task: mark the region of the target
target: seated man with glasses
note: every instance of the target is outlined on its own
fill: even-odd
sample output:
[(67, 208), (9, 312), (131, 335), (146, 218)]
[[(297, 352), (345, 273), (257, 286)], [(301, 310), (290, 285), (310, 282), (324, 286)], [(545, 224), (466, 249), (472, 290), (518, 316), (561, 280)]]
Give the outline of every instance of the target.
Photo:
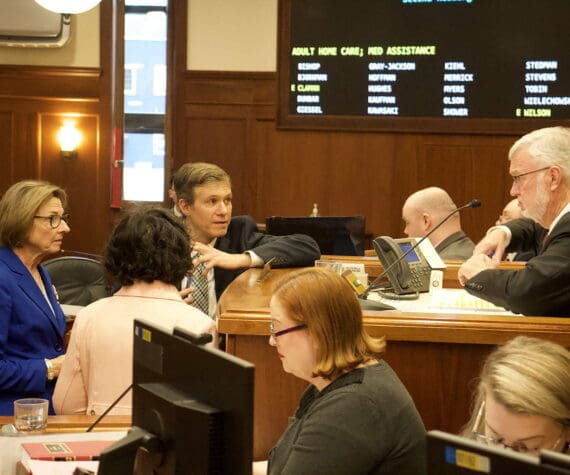
[(535, 456), (539, 455), (540, 449), (568, 453), (570, 444), (570, 352), (560, 345), (545, 340), (520, 336), (507, 343), (490, 354), (483, 367), (470, 421), (464, 429), (463, 435), (487, 444), (500, 447)]
[[(570, 294), (567, 290), (570, 279), (570, 128), (550, 127), (534, 131), (520, 138), (509, 150), (510, 171), (513, 181), (510, 194), (517, 198), (524, 217), (490, 229), (485, 237), (476, 245), (473, 256), (462, 265), (459, 271), (459, 280), (468, 292), (517, 313), (529, 315), (570, 316)], [(535, 255), (522, 270), (503, 270), (497, 268), (505, 253), (531, 251)]]

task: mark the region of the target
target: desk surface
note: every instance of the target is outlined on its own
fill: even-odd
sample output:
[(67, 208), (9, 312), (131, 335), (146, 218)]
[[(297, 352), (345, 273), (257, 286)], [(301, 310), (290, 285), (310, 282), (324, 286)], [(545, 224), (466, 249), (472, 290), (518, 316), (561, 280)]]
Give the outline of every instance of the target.
[[(131, 416), (106, 416), (91, 433), (85, 433), (86, 429), (96, 420), (98, 416), (76, 415), (70, 416), (49, 416), (47, 431), (42, 434), (6, 436), (0, 436), (0, 474), (13, 473), (29, 473), (19, 462), (25, 453), (21, 445), (24, 442), (38, 442), (78, 440), (116, 440), (122, 438), (131, 425)], [(0, 416), (0, 426), (13, 423), (13, 416)]]
[[(84, 432), (96, 420), (98, 416), (79, 415), (56, 415), (48, 417), (48, 426), (45, 434), (58, 433), (65, 433)], [(131, 427), (131, 416), (109, 415), (103, 418), (93, 430), (94, 432), (99, 431), (124, 431)], [(14, 418), (11, 416), (0, 416), (0, 426), (13, 423)]]
[[(388, 340), (492, 344), (500, 344), (519, 334), (524, 334), (551, 339), (570, 347), (570, 319), (553, 317), (513, 316), (509, 314), (499, 314), (493, 315), (480, 311), (454, 313), (433, 311), (400, 311), (396, 310), (380, 311), (364, 310), (364, 323), (372, 335), (385, 335)], [(269, 303), (274, 285), (282, 276), (295, 269), (273, 269), (260, 281), (262, 269), (250, 269), (238, 277), (223, 295), (219, 302), (220, 312), (218, 326), (219, 332), (238, 335), (269, 335)]]

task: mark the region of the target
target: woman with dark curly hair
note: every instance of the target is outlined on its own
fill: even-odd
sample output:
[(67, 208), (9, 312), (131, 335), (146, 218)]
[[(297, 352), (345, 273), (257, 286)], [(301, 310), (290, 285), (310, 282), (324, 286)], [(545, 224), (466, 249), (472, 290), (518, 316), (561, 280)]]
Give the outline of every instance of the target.
[[(132, 379), (133, 319), (144, 319), (169, 331), (176, 326), (194, 333), (211, 333), (214, 338), (213, 345), (217, 345), (217, 333), (214, 321), (197, 309), (186, 304), (179, 295), (176, 286), (192, 267), (189, 238), (185, 228), (169, 210), (154, 208), (136, 211), (122, 219), (115, 228), (107, 245), (105, 260), (105, 266), (108, 272), (122, 286), (113, 296), (96, 301), (79, 312), (74, 324), (65, 362), (62, 368), (53, 398), (56, 414), (101, 414), (128, 387)], [(130, 414), (132, 409), (132, 398), (129, 394), (110, 411), (115, 414)]]

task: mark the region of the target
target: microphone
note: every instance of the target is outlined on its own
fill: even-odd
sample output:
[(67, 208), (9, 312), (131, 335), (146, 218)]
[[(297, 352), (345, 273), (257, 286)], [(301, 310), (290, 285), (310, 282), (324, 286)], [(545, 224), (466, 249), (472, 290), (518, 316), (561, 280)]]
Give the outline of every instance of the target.
[(110, 405), (91, 425), (87, 428), (86, 432), (91, 432), (98, 424), (116, 405), (133, 387), (133, 386), (132, 382)]
[(447, 215), (423, 237), (419, 240), (404, 253), (393, 262), (376, 278), (372, 282), (358, 298), (361, 300), (361, 306), (363, 309), (378, 310), (393, 309), (393, 307), (382, 304), (385, 308), (373, 308), (380, 302), (368, 302), (367, 297), (370, 292), (383, 277), (385, 277), (390, 270), (401, 262), (406, 256), (412, 252), (426, 239), (454, 215), (464, 209), (469, 208), (477, 208), (481, 206), (481, 201), (478, 199), (473, 199), (468, 203), (455, 209)]

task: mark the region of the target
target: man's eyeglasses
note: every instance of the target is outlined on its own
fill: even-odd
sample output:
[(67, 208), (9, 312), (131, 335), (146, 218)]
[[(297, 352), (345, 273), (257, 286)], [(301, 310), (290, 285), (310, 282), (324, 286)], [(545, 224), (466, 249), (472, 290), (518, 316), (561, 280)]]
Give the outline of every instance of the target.
[(275, 323), (271, 321), (270, 326), (270, 333), (271, 337), (275, 339), (280, 336), (296, 331), (306, 328), (307, 326), (306, 324), (302, 324), (287, 328), (279, 331), (275, 331)]
[(55, 229), (59, 227), (62, 221), (63, 221), (67, 224), (69, 224), (70, 216), (69, 214), (63, 214), (65, 215), (36, 216), (33, 217), (36, 219), (41, 219), (48, 220), (51, 228)]
[(503, 438), (494, 438), (478, 432), (478, 429), (483, 419), (485, 402), (483, 401), (478, 412), (473, 431), (473, 435), (477, 441), (484, 443), (488, 445), (512, 450), (516, 452), (531, 455), (538, 456), (540, 450), (556, 450), (563, 438), (565, 431), (565, 426), (563, 425), (560, 434), (555, 443), (548, 447), (529, 448), (524, 443), (506, 444)]
[(513, 183), (516, 184), (520, 184), (520, 182), (521, 178), (525, 176), (543, 171), (544, 171), (550, 168), (550, 166), (546, 166), (548, 167), (545, 167), (527, 172), (517, 175), (512, 176)]

